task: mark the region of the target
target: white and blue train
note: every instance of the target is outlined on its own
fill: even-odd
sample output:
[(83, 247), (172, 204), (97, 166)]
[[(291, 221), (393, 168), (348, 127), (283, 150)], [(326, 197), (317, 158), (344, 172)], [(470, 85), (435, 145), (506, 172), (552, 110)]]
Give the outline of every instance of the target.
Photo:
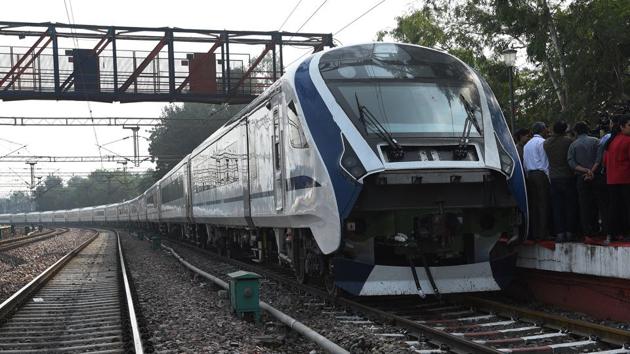
[(278, 262), (292, 266), (300, 282), (312, 277), (322, 278), (331, 292), (339, 289), (357, 295), (431, 294), (499, 290), (509, 278), (516, 258), (510, 247), (527, 236), (527, 200), (521, 163), (501, 110), (489, 86), (471, 67), (447, 53), (419, 46), (393, 43), (373, 43), (335, 48), (314, 54), (288, 70), (277, 82), (212, 135), (140, 197), (121, 203), (73, 210), (0, 216), (0, 224), (67, 223), (124, 224), (171, 234), (229, 254), (242, 254), (261, 262)]

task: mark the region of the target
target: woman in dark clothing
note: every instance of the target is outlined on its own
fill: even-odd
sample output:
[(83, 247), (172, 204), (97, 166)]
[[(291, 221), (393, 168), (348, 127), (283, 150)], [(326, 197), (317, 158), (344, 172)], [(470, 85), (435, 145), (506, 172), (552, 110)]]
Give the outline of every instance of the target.
[(630, 115), (622, 115), (618, 121), (618, 125), (614, 128), (610, 138), (606, 143), (604, 157), (604, 162), (609, 193), (609, 202), (610, 234), (607, 238), (607, 242), (610, 242), (611, 236), (618, 239), (630, 235)]

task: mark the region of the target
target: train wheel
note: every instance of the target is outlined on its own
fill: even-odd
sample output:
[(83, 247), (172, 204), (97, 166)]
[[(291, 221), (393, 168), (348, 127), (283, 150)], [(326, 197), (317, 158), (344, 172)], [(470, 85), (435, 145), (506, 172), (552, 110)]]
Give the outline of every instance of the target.
[(306, 249), (305, 243), (303, 238), (304, 236), (302, 232), (296, 230), (293, 241), (293, 250), (294, 254), (293, 259), (293, 264), (292, 264), (296, 278), (298, 283), (302, 284), (306, 283), (307, 279), (306, 267), (305, 263), (306, 259)]
[(335, 284), (334, 277), (334, 268), (332, 263), (332, 259), (326, 259), (326, 269), (323, 275), (323, 279), (326, 290), (329, 295), (335, 297), (338, 295), (338, 288)]

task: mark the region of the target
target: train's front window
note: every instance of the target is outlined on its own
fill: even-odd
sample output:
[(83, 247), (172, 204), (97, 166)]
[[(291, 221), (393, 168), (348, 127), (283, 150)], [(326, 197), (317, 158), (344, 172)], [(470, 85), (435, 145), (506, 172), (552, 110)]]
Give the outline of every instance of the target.
[[(392, 44), (371, 44), (350, 47), (325, 54), (320, 61), (320, 70), (325, 81), (337, 101), (360, 129), (368, 134), (373, 132), (370, 126), (366, 127), (360, 119), (359, 105), (366, 107), (383, 126), (392, 134), (424, 134), (440, 136), (461, 136), (466, 120), (467, 114), (462, 100), (466, 100), (474, 107), (479, 107), (479, 96), (470, 71), (459, 62), (446, 54), (422, 48)], [(480, 110), (475, 113), (479, 126), (483, 129)], [(473, 130), (470, 136), (480, 136), (481, 132)]]

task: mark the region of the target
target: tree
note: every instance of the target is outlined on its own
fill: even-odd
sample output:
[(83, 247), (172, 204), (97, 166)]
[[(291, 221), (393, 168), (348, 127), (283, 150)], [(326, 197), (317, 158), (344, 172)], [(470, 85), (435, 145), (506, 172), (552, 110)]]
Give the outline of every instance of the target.
[(71, 178), (64, 184), (61, 178), (53, 175), (47, 176), (42, 185), (38, 186), (34, 192), (35, 202), (39, 211), (66, 209), (70, 209), (114, 203), (132, 199), (143, 193), (154, 181), (152, 171), (139, 174), (130, 174), (123, 171), (96, 170), (86, 177), (75, 176)]
[(4, 214), (7, 213), (14, 213), (27, 212), (31, 210), (31, 198), (25, 193), (21, 191), (15, 191), (10, 194), (8, 198), (0, 198), (0, 213)]

